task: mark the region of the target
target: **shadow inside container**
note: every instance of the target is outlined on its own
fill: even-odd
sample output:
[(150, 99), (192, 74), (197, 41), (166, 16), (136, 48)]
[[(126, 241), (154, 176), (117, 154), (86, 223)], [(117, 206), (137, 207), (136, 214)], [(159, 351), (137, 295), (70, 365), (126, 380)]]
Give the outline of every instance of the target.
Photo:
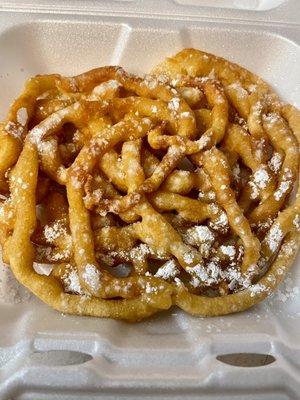
[(51, 366), (58, 366), (77, 365), (85, 363), (89, 361), (94, 357), (86, 353), (74, 351), (60, 350), (51, 350), (49, 351), (36, 351), (30, 355), (30, 360), (36, 364)]
[(240, 367), (259, 367), (268, 365), (276, 361), (275, 357), (271, 355), (267, 354), (253, 353), (232, 353), (230, 354), (218, 355), (216, 358), (217, 360), (229, 365)]

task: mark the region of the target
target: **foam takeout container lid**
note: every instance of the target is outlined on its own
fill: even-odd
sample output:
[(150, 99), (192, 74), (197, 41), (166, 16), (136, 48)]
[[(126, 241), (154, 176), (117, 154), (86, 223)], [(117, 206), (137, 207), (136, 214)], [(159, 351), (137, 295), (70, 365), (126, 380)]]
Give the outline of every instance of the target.
[(1, 0), (0, 9), (18, 12), (29, 11), (34, 12), (38, 11), (56, 13), (84, 13), (88, 14), (107, 13), (117, 13), (137, 16), (141, 15), (162, 16), (167, 16), (171, 18), (175, 16), (189, 17), (193, 18), (202, 17), (217, 19), (230, 19), (260, 21), (266, 24), (269, 22), (277, 22), (293, 24), (299, 24), (299, 0), (188, 0), (91, 0), (9, 0)]
[[(0, 400), (15, 399), (125, 399), (140, 398), (141, 394), (160, 399), (170, 396), (175, 399), (188, 398), (223, 399), (298, 399), (300, 391), (300, 294), (300, 261), (299, 256), (281, 288), (271, 298), (244, 313), (216, 318), (194, 318), (175, 308), (135, 325), (119, 321), (61, 315), (40, 302), (18, 285), (6, 266), (0, 267)], [(73, 75), (101, 65), (121, 65), (131, 72), (148, 73), (156, 63), (185, 47), (194, 47), (222, 56), (240, 64), (261, 76), (273, 86), (284, 100), (300, 105), (300, 29), (298, 0), (164, 0), (80, 1), (21, 0), (9, 1), (2, 0), (0, 6), (0, 117), (4, 116), (10, 101), (19, 93), (26, 78), (39, 73), (58, 73)], [(248, 353), (260, 353), (260, 367), (238, 367), (220, 362), (218, 356), (230, 353), (243, 354), (239, 365), (250, 365)], [(270, 354), (273, 362), (268, 364)]]

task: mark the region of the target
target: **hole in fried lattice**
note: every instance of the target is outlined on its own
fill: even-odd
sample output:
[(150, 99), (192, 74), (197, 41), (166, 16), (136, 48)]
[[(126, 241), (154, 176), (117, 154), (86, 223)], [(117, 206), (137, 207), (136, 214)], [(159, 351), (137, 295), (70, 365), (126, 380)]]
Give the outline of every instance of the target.
[(107, 266), (106, 267), (107, 270), (114, 276), (120, 278), (128, 277), (132, 271), (132, 266), (128, 263), (121, 263), (113, 267)]

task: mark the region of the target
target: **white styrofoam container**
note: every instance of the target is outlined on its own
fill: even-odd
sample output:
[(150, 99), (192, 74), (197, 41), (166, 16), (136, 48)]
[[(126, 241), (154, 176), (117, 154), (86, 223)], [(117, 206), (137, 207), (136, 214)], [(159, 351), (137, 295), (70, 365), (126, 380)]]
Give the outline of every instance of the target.
[[(1, 291), (7, 290), (12, 279), (7, 269), (0, 269), (0, 400), (101, 399), (165, 398), (208, 399), (300, 399), (300, 315), (299, 311), (300, 263), (299, 258), (284, 285), (274, 297), (246, 312), (224, 317), (203, 319), (192, 317), (174, 308), (135, 325), (113, 320), (67, 316), (59, 314), (31, 296), (18, 304), (1, 300)], [(298, 0), (217, 0), (213, 2), (206, 0), (152, 0), (94, 1), (2, 0), (0, 6), (0, 118), (4, 116), (10, 102), (19, 93), (26, 78), (39, 73), (76, 74), (94, 67), (109, 64), (120, 64), (133, 73), (147, 73), (157, 62), (185, 47), (191, 46), (217, 54), (243, 65), (268, 81), (286, 101), (299, 105), (300, 99), (300, 4)], [(229, 353), (260, 353), (273, 355), (276, 361), (268, 365), (249, 368), (232, 366), (218, 361), (216, 356)]]

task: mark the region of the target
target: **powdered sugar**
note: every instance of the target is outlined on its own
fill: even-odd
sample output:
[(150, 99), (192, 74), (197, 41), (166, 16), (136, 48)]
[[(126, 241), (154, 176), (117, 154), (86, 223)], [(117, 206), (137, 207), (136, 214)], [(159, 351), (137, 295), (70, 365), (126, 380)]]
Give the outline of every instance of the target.
[(300, 232), (300, 215), (298, 214), (296, 214), (293, 220), (293, 224), (298, 232)]
[(239, 164), (237, 164), (233, 167), (232, 172), (234, 180), (238, 182), (240, 179), (240, 174), (241, 172)]
[(281, 167), (282, 162), (282, 158), (280, 154), (280, 153), (275, 152), (270, 160), (268, 164), (271, 170), (272, 171), (277, 174), (279, 171)]
[(209, 278), (208, 275), (208, 274), (203, 265), (199, 264), (193, 267), (187, 267), (186, 270), (188, 272), (192, 275), (191, 285), (195, 287), (197, 287), (202, 283), (208, 283)]
[(106, 94), (109, 90), (117, 90), (121, 85), (118, 81), (114, 80), (110, 80), (106, 82), (104, 82), (94, 88), (92, 94), (96, 95), (97, 96), (102, 96)]
[(179, 110), (180, 104), (180, 99), (179, 97), (175, 97), (171, 99), (168, 104), (168, 108), (172, 111), (176, 111), (175, 112)]
[[(269, 304), (273, 306), (277, 311), (279, 313), (283, 312), (281, 310), (280, 303), (285, 303), (289, 302), (294, 301), (298, 298), (299, 298), (300, 290), (299, 286), (295, 286), (295, 280), (291, 277), (291, 273), (288, 273), (285, 279), (280, 287), (276, 289), (277, 290), (273, 293), (272, 293), (269, 299)], [(292, 315), (288, 314), (288, 318), (289, 317), (295, 318), (296, 316), (294, 312)], [(286, 311), (284, 307), (283, 311), (287, 316)], [(279, 272), (280, 268), (278, 268)]]
[(253, 297), (258, 294), (262, 293), (263, 292), (269, 291), (267, 287), (264, 285), (259, 283), (257, 284), (251, 285), (249, 288), (250, 292), (250, 296)]
[(189, 267), (185, 270), (190, 273), (192, 277), (191, 284), (192, 286), (197, 287), (201, 285), (208, 285), (210, 286), (220, 281), (222, 271), (218, 264), (214, 261), (211, 261), (205, 266), (201, 264), (198, 264), (193, 267)]
[(145, 293), (150, 294), (158, 293), (160, 289), (162, 289), (165, 287), (161, 286), (161, 288), (156, 286), (152, 286), (150, 282), (147, 282), (145, 288)]
[(283, 176), (278, 188), (277, 189), (274, 193), (274, 197), (276, 201), (280, 201), (284, 195), (288, 192), (291, 187), (292, 183), (291, 179), (292, 177), (292, 173), (290, 169), (289, 168), (285, 168)]
[(220, 251), (225, 255), (232, 259), (233, 258), (234, 258), (236, 254), (236, 250), (234, 246), (230, 245), (224, 246), (226, 245), (221, 245), (220, 247)]
[(67, 260), (70, 258), (71, 254), (71, 249), (67, 248), (63, 250), (59, 251), (56, 250), (49, 246), (37, 246), (36, 249), (37, 260), (44, 262), (44, 260), (46, 260), (50, 262), (53, 262)]
[(215, 221), (215, 225), (216, 224), (224, 227), (225, 226), (228, 224), (228, 218), (225, 212), (221, 212), (219, 218)]
[(186, 111), (185, 112), (181, 112), (180, 115), (180, 117), (185, 118), (191, 118), (192, 116), (192, 114), (190, 112)]
[(247, 88), (248, 92), (251, 93), (255, 93), (257, 90), (257, 85), (254, 84), (250, 84)]
[(277, 190), (274, 193), (274, 197), (276, 201), (279, 201), (289, 189), (291, 184), (291, 182), (289, 181), (282, 181), (279, 186)]
[(250, 188), (251, 186), (251, 198), (253, 199), (257, 199), (259, 195), (260, 190), (262, 190), (266, 188), (269, 181), (270, 181), (270, 177), (267, 171), (265, 166), (262, 166), (254, 172), (253, 177), (253, 181), (252, 179), (249, 183)]
[(254, 182), (250, 181), (249, 180), (249, 185), (251, 189), (251, 191), (250, 195), (251, 199), (255, 200), (256, 199), (259, 197), (259, 192), (258, 188), (255, 184)]
[(228, 218), (225, 212), (219, 209), (219, 207), (214, 204), (211, 204), (211, 211), (214, 213), (219, 213), (219, 214), (216, 219), (210, 221), (209, 226), (215, 230), (223, 232), (228, 228)]
[(71, 183), (74, 189), (80, 189), (82, 186), (82, 184), (78, 177), (74, 175), (72, 175), (71, 178)]
[(151, 251), (148, 245), (141, 243), (141, 244), (133, 248), (130, 252), (130, 258), (139, 261), (144, 261), (151, 253)]
[(176, 276), (174, 279), (175, 284), (180, 287), (180, 286), (184, 286), (183, 282), (178, 278)]
[(211, 230), (206, 226), (204, 225), (200, 225), (189, 228), (186, 232), (185, 231), (184, 237), (187, 243), (193, 245), (199, 245), (206, 242), (213, 242), (215, 237)]
[(64, 226), (62, 221), (56, 221), (54, 224), (50, 225), (46, 225), (44, 228), (44, 235), (48, 243), (51, 244), (57, 239), (61, 236), (66, 234), (66, 230)]
[(247, 123), (244, 118), (240, 117), (237, 113), (234, 117), (234, 123), (239, 125), (245, 129), (246, 131), (248, 128), (248, 127)]
[[(49, 133), (59, 127), (63, 120), (68, 114), (70, 111), (69, 106), (58, 111), (50, 116), (44, 120), (38, 125), (37, 125), (30, 131), (28, 136), (30, 141), (37, 146), (38, 150), (41, 151), (43, 150), (44, 140), (47, 133)], [(74, 103), (73, 108), (75, 108), (78, 103)]]
[(253, 174), (254, 184), (260, 189), (265, 189), (270, 179), (268, 172), (267, 172), (265, 167), (264, 166), (255, 171), (255, 173)]
[(24, 131), (24, 128), (20, 125), (16, 124), (15, 122), (9, 121), (4, 128), (6, 133), (18, 139), (21, 139), (22, 135)]
[(190, 253), (185, 253), (183, 258), (185, 263), (188, 264), (188, 265), (193, 263), (194, 259), (193, 255)]
[(166, 280), (171, 279), (178, 275), (179, 274), (179, 270), (174, 260), (169, 260), (159, 268), (154, 276)]
[(257, 118), (260, 117), (263, 109), (263, 105), (261, 101), (257, 101), (254, 105), (253, 103), (252, 110), (252, 112), (253, 116)]
[(86, 265), (82, 274), (83, 279), (93, 292), (96, 293), (100, 288), (100, 281), (101, 275), (99, 270), (97, 269), (95, 265), (91, 264), (86, 264)]
[(76, 294), (80, 294), (82, 293), (82, 289), (80, 283), (79, 277), (77, 271), (73, 266), (69, 265), (68, 264), (66, 271), (62, 277), (64, 284), (65, 291)]
[(251, 287), (251, 280), (249, 276), (249, 274), (242, 274), (240, 271), (233, 267), (231, 267), (224, 271), (224, 278), (226, 278), (229, 282), (229, 288), (234, 291), (239, 290), (239, 286), (242, 290), (249, 288), (250, 285)]
[(227, 86), (227, 89), (232, 90), (235, 92), (239, 99), (244, 99), (248, 97), (248, 92), (243, 88), (239, 82), (235, 82)]
[(267, 236), (266, 237), (266, 241), (269, 248), (272, 252), (275, 252), (283, 238), (283, 233), (278, 223), (275, 223), (271, 228)]
[(280, 121), (280, 117), (277, 113), (273, 112), (265, 116), (264, 115), (264, 120), (268, 127), (271, 128), (277, 123)]
[(210, 249), (215, 239), (215, 235), (212, 232), (207, 226), (203, 225), (198, 225), (187, 229), (183, 236), (184, 241), (188, 244), (199, 247), (199, 250), (202, 255), (208, 257)]
[(211, 140), (212, 132), (210, 132), (206, 133), (207, 134), (201, 136), (199, 140), (197, 141), (198, 143), (199, 149), (203, 149), (204, 148), (209, 144)]
[(17, 187), (14, 189), (27, 189), (29, 186), (27, 182), (23, 182), (25, 181), (20, 177), (19, 176), (16, 180), (13, 175), (11, 178), (11, 182), (14, 182), (12, 183), (17, 184)]

